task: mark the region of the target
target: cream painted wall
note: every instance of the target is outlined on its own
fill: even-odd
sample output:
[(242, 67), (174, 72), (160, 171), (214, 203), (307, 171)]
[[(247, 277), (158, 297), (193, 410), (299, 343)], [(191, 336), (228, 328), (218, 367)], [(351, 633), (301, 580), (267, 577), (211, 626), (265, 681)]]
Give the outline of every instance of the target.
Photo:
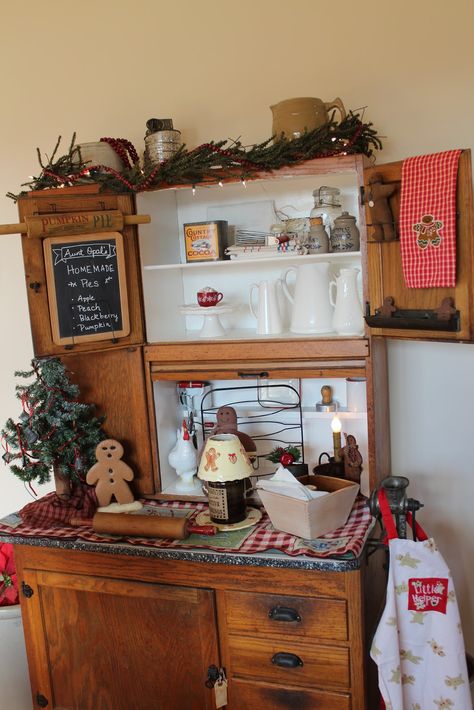
[[(472, 118), (474, 111), (472, 30), (474, 26), (473, 0), (401, 0), (391, 3), (381, 0), (327, 2), (320, 0), (242, 0), (238, 3), (213, 0), (173, 0), (83, 0), (79, 3), (51, 0), (41, 3), (28, 0), (20, 4), (3, 2), (0, 53), (2, 108), (0, 115), (0, 194), (17, 189), (31, 174), (38, 172), (35, 148), (50, 151), (61, 133), (65, 147), (74, 130), (81, 141), (96, 140), (102, 136), (126, 137), (142, 149), (145, 120), (152, 116), (172, 116), (189, 147), (211, 139), (239, 137), (246, 143), (261, 142), (271, 132), (270, 104), (285, 98), (308, 95), (329, 100), (338, 95), (349, 109), (367, 105), (367, 116), (385, 138), (379, 162), (456, 147), (473, 148)], [(411, 478), (410, 494), (426, 503), (420, 518), (435, 536), (452, 569), (460, 599), (467, 646), (474, 652), (474, 627), (472, 541), (474, 537), (472, 448), (470, 443), (474, 387), (472, 375), (473, 345), (392, 342), (389, 346), (393, 472)], [(19, 410), (14, 395), (13, 370), (26, 367), (32, 354), (19, 237), (0, 237), (0, 300), (2, 311), (2, 346), (0, 356), (0, 423)], [(0, 468), (0, 516), (28, 501), (28, 494), (6, 469)], [(5, 197), (0, 202), (0, 223), (16, 222), (16, 206)]]

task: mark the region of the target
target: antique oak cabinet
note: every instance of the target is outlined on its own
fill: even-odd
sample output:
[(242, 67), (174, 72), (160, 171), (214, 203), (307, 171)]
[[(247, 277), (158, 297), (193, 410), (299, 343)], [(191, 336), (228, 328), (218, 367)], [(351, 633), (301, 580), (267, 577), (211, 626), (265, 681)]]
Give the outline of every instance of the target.
[[(469, 151), (462, 152), (458, 184), (458, 281), (455, 289), (407, 290), (403, 284), (398, 242), (375, 242), (367, 196), (372, 168), (361, 155), (323, 159), (257, 176), (245, 185), (238, 179), (219, 186), (177, 186), (137, 196), (139, 212), (152, 215), (152, 223), (140, 229), (140, 245), (136, 225), (122, 228), (130, 331), (125, 336), (88, 341), (78, 337), (65, 345), (54, 341), (50, 318), (51, 284), (47, 280), (42, 238), (22, 235), (26, 282), (35, 355), (59, 355), (79, 385), (82, 397), (106, 416), (104, 431), (124, 444), (126, 459), (135, 471), (135, 494), (152, 498), (203, 498), (178, 494), (168, 458), (181, 414), (177, 383), (199, 381), (222, 393), (226, 388), (290, 383), (300, 393), (305, 459), (314, 466), (320, 454), (331, 449), (330, 415), (314, 412), (322, 384), (332, 384), (340, 404), (344, 430), (355, 431), (364, 459), (363, 493), (369, 493), (389, 472), (390, 457), (385, 336), (469, 341), (474, 339), (472, 284), (472, 194)], [(381, 603), (381, 565), (376, 555), (356, 561), (293, 562), (277, 557), (236, 562), (232, 554), (173, 556), (129, 553), (110, 554), (94, 546), (60, 545), (50, 550), (40, 544), (16, 546), (20, 576), (33, 594), (22, 598), (34, 707), (94, 708), (212, 708), (214, 696), (205, 685), (208, 666), (226, 667), (229, 708), (316, 708), (320, 710), (360, 710), (377, 706), (368, 696), (371, 675), (367, 648)], [(362, 241), (358, 252), (275, 257), (190, 264), (184, 262), (183, 224), (225, 219), (243, 230), (256, 231), (263, 224), (309, 215), (313, 191), (324, 184), (340, 188), (343, 208), (355, 215)], [(370, 325), (361, 336), (284, 334), (259, 338), (247, 307), (249, 287), (262, 279), (280, 280), (285, 270), (320, 261), (328, 262), (331, 279), (343, 268), (357, 268), (359, 293)], [(94, 186), (32, 192), (19, 201), (20, 220), (38, 216), (117, 212), (129, 216), (137, 211), (135, 197), (101, 192)], [(218, 289), (235, 307), (231, 319), (223, 319), (227, 334), (217, 339), (200, 338), (199, 319), (182, 311), (182, 305), (195, 303), (196, 291), (207, 285)], [(367, 413), (345, 413), (345, 379), (351, 377), (366, 379)], [(400, 164), (376, 166), (385, 181), (400, 185)], [(388, 297), (404, 317), (387, 319), (382, 307)], [(455, 318), (436, 316), (438, 308), (447, 297)], [(399, 209), (399, 189), (390, 200), (395, 223)]]

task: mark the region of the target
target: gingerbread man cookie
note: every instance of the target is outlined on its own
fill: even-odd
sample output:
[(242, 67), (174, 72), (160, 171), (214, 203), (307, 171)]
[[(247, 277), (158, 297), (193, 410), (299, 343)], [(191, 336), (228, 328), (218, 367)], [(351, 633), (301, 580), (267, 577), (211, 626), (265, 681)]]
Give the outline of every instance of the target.
[(99, 443), (95, 451), (97, 462), (88, 470), (86, 480), (89, 485), (96, 485), (96, 494), (100, 507), (108, 506), (114, 496), (119, 505), (133, 503), (134, 497), (127, 482), (132, 480), (134, 476), (133, 470), (121, 459), (124, 453), (123, 446), (117, 441), (110, 438)]

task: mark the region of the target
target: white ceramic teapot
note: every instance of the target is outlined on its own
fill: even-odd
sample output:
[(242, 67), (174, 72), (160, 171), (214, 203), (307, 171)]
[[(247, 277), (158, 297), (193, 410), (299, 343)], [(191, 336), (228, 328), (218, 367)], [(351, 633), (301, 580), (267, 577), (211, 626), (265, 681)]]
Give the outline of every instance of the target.
[[(341, 268), (339, 275), (335, 281), (331, 281), (329, 288), (329, 298), (331, 303), (335, 308), (332, 324), (334, 329), (339, 335), (354, 336), (361, 336), (364, 332), (364, 323), (362, 307), (359, 296), (357, 285), (357, 277), (360, 270), (353, 268)], [(334, 301), (334, 289), (336, 289), (336, 298)]]
[[(269, 281), (265, 280), (258, 283), (251, 284), (249, 292), (249, 307), (252, 314), (257, 321), (257, 334), (262, 335), (274, 335), (282, 333), (282, 322), (278, 302), (278, 291), (277, 287), (281, 287), (281, 278), (276, 281)], [(256, 288), (258, 291), (258, 301), (257, 312), (255, 312), (253, 302), (253, 295)]]
[[(294, 333), (309, 334), (327, 333), (333, 331), (332, 322), (333, 310), (329, 298), (329, 270), (330, 264), (326, 262), (317, 262), (288, 268), (283, 275), (283, 291), (292, 305), (290, 331)], [(296, 273), (296, 280), (293, 296), (288, 287), (287, 278), (291, 272)]]

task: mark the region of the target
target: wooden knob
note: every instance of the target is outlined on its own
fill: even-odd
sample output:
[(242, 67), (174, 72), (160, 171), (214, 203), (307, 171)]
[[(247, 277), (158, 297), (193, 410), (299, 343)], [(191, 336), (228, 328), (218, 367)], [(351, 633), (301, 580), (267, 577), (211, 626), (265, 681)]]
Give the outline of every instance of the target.
[(321, 389), (322, 402), (325, 406), (332, 403), (332, 387), (328, 385), (324, 385)]

